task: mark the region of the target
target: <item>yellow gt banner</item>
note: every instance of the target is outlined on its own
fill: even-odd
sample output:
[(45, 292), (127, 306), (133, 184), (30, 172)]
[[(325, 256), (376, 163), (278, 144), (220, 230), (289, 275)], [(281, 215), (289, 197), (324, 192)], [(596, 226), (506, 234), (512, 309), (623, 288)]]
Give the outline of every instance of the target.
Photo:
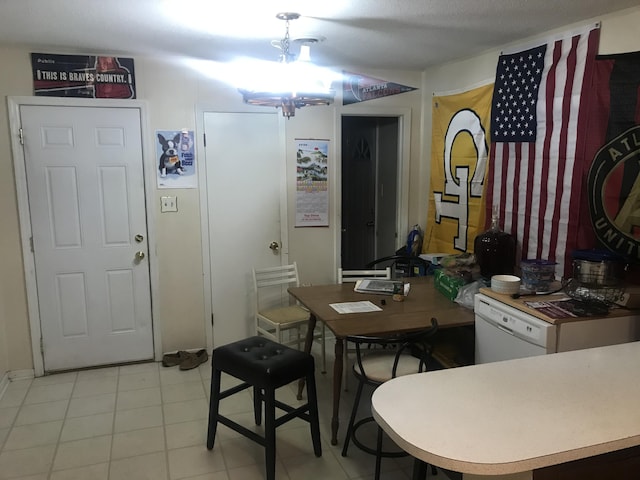
[(432, 102), (432, 123), (431, 176), (429, 202), (423, 253), (446, 253), (453, 254), (473, 251), (473, 243), (476, 236), (484, 231), (485, 220), (484, 195), (488, 166), (490, 115), (493, 83), (464, 92), (448, 95), (434, 95)]

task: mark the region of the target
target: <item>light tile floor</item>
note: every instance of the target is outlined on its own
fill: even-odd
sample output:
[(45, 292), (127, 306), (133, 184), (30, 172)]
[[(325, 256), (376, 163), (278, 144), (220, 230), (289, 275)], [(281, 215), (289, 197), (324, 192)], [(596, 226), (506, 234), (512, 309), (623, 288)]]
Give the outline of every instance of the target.
[[(0, 479), (45, 480), (135, 480), (142, 479), (165, 480), (187, 479), (196, 480), (251, 480), (264, 478), (264, 455), (262, 447), (220, 424), (213, 451), (205, 449), (211, 369), (209, 362), (189, 371), (180, 371), (178, 367), (164, 368), (158, 363), (146, 363), (52, 375), (10, 383), (0, 401)], [(326, 374), (317, 373), (323, 456), (319, 458), (314, 457), (308, 424), (297, 418), (277, 429), (277, 478), (282, 480), (369, 479), (373, 476), (374, 458), (352, 445), (346, 458), (341, 456), (341, 449), (355, 388), (341, 394), (340, 445), (330, 445), (331, 391), (332, 380), (330, 371)], [(253, 424), (252, 402), (249, 389), (220, 402), (222, 411), (250, 428)], [(384, 480), (407, 479), (411, 477), (411, 457), (382, 460), (382, 476)], [(278, 390), (278, 399), (296, 405), (296, 385), (289, 385)], [(223, 389), (234, 380), (223, 374)], [(446, 479), (441, 472), (437, 478)]]

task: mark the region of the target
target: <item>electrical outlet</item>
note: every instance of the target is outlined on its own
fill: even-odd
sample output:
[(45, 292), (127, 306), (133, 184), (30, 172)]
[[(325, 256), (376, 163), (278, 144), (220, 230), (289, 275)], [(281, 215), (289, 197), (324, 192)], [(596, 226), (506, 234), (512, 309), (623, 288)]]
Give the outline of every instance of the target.
[(177, 197), (173, 196), (161, 196), (161, 213), (172, 212), (178, 212), (177, 203)]

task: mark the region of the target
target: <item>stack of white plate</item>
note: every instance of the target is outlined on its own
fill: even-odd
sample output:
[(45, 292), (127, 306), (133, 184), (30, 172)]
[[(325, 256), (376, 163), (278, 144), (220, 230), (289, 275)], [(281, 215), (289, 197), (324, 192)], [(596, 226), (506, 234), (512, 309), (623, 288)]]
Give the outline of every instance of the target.
[(508, 294), (514, 294), (519, 292), (520, 288), (521, 279), (519, 277), (511, 275), (495, 275), (491, 277), (491, 289), (497, 293)]

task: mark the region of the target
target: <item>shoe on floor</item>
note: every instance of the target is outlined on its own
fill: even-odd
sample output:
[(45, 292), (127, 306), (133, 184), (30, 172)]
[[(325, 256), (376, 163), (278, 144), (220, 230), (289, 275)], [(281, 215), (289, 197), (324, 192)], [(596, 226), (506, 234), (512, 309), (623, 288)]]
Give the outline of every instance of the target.
[(171, 367), (179, 365), (188, 358), (191, 354), (185, 351), (179, 351), (175, 353), (167, 354), (163, 355), (162, 364), (165, 367)]
[(194, 353), (188, 351), (188, 357), (181, 362), (179, 368), (181, 370), (189, 370), (195, 368), (208, 360), (208, 353), (204, 348)]

